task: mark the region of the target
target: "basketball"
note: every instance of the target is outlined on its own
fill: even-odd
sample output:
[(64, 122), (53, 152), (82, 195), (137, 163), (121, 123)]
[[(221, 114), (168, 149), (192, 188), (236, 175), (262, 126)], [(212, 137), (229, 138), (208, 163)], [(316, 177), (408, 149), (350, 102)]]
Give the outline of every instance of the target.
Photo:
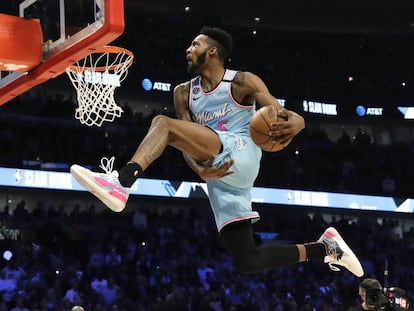
[(269, 131), (272, 129), (271, 124), (279, 120), (278, 112), (276, 107), (272, 105), (264, 106), (257, 110), (251, 119), (249, 128), (251, 137), (255, 144), (265, 151), (271, 152), (275, 152), (280, 150), (286, 147), (279, 142), (280, 141), (275, 141), (272, 137), (268, 135)]

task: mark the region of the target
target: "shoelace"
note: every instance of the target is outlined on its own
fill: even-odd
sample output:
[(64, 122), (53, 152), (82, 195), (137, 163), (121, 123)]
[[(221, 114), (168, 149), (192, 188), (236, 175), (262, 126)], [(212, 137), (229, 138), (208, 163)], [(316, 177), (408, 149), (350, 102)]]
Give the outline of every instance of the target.
[(328, 262), (328, 264), (329, 268), (333, 271), (341, 271), (341, 269), (336, 266), (335, 266), (333, 262)]
[[(335, 243), (331, 243), (330, 241), (326, 240), (323, 241), (326, 247), (326, 252), (328, 257), (334, 258), (335, 261), (338, 261), (339, 259), (337, 255), (337, 253)], [(328, 264), (329, 268), (333, 271), (340, 271), (340, 267), (339, 269), (336, 265), (335, 267), (335, 262), (328, 262)]]
[(113, 167), (115, 158), (114, 156), (109, 159), (106, 157), (101, 158), (101, 162), (99, 167), (103, 169), (105, 172), (107, 174), (114, 178), (117, 178), (118, 176), (118, 172), (113, 170)]
[(113, 171), (113, 167), (115, 158), (114, 156), (109, 159), (106, 157), (101, 158), (101, 162), (99, 167), (103, 169), (107, 175), (107, 179), (108, 179), (114, 183), (114, 186), (113, 191), (115, 191), (124, 196), (128, 199), (129, 192), (129, 188), (126, 188), (121, 185), (118, 179), (119, 175), (118, 171), (114, 170)]

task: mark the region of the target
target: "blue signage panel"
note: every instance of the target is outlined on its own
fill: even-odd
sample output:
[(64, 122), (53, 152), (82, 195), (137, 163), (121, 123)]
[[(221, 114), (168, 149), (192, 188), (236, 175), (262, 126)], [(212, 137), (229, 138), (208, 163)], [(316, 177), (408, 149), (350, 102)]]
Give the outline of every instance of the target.
[[(410, 198), (403, 200), (397, 200), (392, 197), (337, 193), (318, 191), (310, 191), (287, 189), (274, 188), (254, 187), (252, 191), (252, 201), (256, 203), (332, 208), (340, 208), (360, 210), (386, 211), (410, 213), (414, 212), (414, 199)], [(70, 173), (49, 171), (22, 169), (16, 168), (0, 168), (0, 186), (75, 191), (85, 191), (85, 189), (72, 177)], [(185, 198), (208, 198), (208, 192), (206, 184), (201, 182), (175, 181), (155, 179), (140, 178), (131, 188), (131, 195)]]

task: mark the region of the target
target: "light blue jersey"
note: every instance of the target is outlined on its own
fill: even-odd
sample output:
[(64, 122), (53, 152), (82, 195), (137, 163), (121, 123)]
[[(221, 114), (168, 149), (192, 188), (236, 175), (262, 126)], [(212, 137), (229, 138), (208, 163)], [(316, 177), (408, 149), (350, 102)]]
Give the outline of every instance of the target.
[(195, 122), (211, 128), (218, 134), (223, 146), (222, 152), (215, 157), (214, 165), (218, 166), (231, 159), (235, 161), (231, 169), (235, 173), (219, 179), (207, 181), (208, 192), (217, 227), (219, 231), (226, 225), (232, 222), (245, 219), (259, 220), (259, 214), (251, 209), (251, 189), (259, 171), (262, 150), (251, 140), (249, 130), (249, 122), (255, 111), (255, 105), (247, 106), (239, 104), (233, 97), (231, 91), (231, 82), (238, 71), (226, 70), (224, 77), (218, 86), (213, 90), (207, 93), (202, 90), (199, 76), (191, 80), (189, 99), (189, 107)]
[(244, 106), (236, 102), (231, 93), (231, 82), (237, 72), (232, 70), (226, 70), (224, 77), (220, 84), (213, 90), (207, 93), (202, 90), (200, 83), (200, 77), (197, 77), (191, 81), (192, 85), (190, 92), (190, 109), (194, 117), (194, 121), (202, 125), (208, 126), (215, 130), (232, 132), (236, 134), (242, 134), (249, 135), (249, 122), (255, 111), (255, 106)]

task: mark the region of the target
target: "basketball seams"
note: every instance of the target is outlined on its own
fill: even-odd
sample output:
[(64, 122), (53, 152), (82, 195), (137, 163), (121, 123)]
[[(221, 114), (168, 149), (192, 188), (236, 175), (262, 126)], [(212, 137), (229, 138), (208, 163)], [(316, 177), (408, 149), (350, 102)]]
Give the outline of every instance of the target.
[(271, 138), (271, 137), (264, 133), (258, 130), (252, 126), (250, 128), (256, 132), (257, 133), (263, 135), (263, 137), (266, 139), (262, 142), (257, 140), (257, 136), (255, 136), (256, 138), (256, 144), (258, 144), (259, 145), (268, 143)]
[[(269, 130), (271, 129), (271, 124), (268, 123), (267, 119), (263, 115), (263, 111), (261, 110), (259, 110), (260, 115), (267, 125)], [(269, 109), (271, 109), (274, 107), (272, 106), (266, 106), (266, 112), (268, 113), (269, 117), (269, 119), (271, 119), (271, 115), (270, 114)], [(277, 119), (277, 115), (276, 113), (276, 117)]]
[(264, 151), (273, 152), (281, 150), (283, 148), (277, 140), (275, 141), (270, 135), (269, 137), (269, 132), (272, 128), (271, 124), (278, 121), (279, 117), (276, 107), (268, 105), (267, 106), (263, 106), (259, 109), (255, 113), (250, 121), (250, 132), (252, 140)]
[[(269, 132), (272, 128), (272, 127), (267, 120), (263, 115), (264, 112), (262, 111), (260, 111), (260, 115), (267, 125), (269, 130)], [(271, 113), (273, 113), (273, 111), (271, 111), (273, 107), (274, 106), (267, 106), (266, 113), (268, 113), (268, 118), (270, 119), (272, 118)], [(268, 142), (269, 140), (273, 142), (272, 145), (272, 147), (267, 151), (273, 151), (275, 146), (276, 146), (276, 142), (274, 142), (272, 137), (271, 136), (267, 136), (269, 137)], [(276, 113), (276, 119), (278, 119), (278, 115)]]

